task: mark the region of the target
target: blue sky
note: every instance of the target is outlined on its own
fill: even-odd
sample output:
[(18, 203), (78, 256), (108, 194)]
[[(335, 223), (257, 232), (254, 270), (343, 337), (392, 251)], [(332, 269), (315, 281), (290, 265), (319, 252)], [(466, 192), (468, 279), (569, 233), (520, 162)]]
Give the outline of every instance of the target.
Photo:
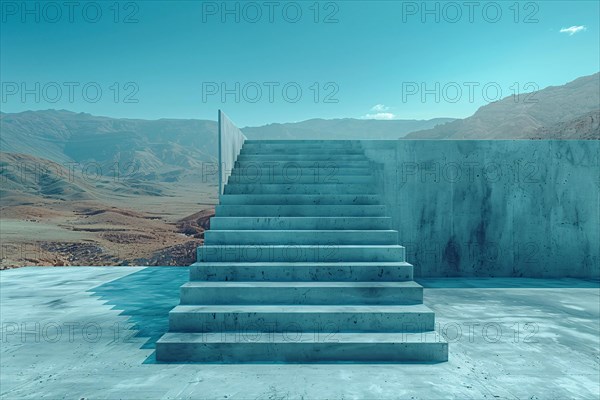
[(600, 69), (599, 1), (475, 2), (471, 9), (462, 2), (377, 2), (353, 1), (331, 2), (227, 2), (228, 11), (223, 9), (223, 2), (172, 2), (150, 1), (126, 2), (81, 2), (71, 10), (61, 2), (29, 2), (25, 11), (21, 2), (2, 1), (1, 50), (2, 112), (57, 108), (108, 116), (138, 118), (188, 118), (215, 119), (219, 107), (241, 126), (298, 121), (313, 118), (386, 118), (415, 119), (470, 116), (479, 106), (514, 93), (563, 84), (580, 76), (592, 74)]

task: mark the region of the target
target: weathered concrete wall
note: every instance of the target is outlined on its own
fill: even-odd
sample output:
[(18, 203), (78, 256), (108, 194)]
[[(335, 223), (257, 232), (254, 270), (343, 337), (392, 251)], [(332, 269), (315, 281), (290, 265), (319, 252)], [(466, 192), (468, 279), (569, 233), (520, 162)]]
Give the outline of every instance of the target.
[(377, 165), (389, 213), (399, 234), (401, 244), (407, 247), (407, 258), (415, 267), (415, 276), (483, 276), (570, 277), (599, 278), (600, 272), (600, 141), (401, 141), (362, 141), (367, 154)]
[(223, 194), (223, 189), (228, 179), (232, 172), (236, 160), (246, 139), (246, 137), (236, 125), (220, 110), (218, 112), (218, 119), (219, 173), (219, 194)]

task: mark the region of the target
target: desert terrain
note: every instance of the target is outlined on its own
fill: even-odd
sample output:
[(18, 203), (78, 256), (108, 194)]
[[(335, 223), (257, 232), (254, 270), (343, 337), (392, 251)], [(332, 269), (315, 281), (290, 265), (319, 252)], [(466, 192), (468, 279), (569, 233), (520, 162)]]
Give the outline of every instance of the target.
[[(215, 213), (211, 204), (200, 204), (189, 196), (172, 197), (167, 204), (151, 198), (134, 198), (130, 203), (108, 204), (90, 200), (74, 202), (60, 201), (48, 201), (25, 205), (5, 205), (0, 210), (0, 220), (2, 239), (0, 269), (23, 266), (74, 266), (97, 265), (189, 265), (195, 261), (195, 248), (203, 242), (203, 231), (208, 228), (209, 218)], [(190, 204), (185, 204), (185, 200), (190, 200)]]
[(159, 182), (146, 178), (116, 180), (106, 177), (85, 180), (75, 175), (68, 176), (62, 165), (30, 156), (0, 153), (2, 186), (0, 193), (1, 269), (25, 266), (143, 265), (189, 265), (195, 260), (195, 248), (203, 242), (203, 232), (208, 226), (210, 216), (214, 214), (214, 205), (216, 201), (216, 185), (201, 182), (190, 176), (177, 183)]

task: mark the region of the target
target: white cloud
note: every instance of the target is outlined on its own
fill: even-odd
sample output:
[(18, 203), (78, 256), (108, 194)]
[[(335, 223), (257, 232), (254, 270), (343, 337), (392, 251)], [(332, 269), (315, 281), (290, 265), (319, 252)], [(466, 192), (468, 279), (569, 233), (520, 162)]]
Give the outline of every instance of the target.
[(378, 113), (372, 114), (367, 114), (361, 118), (366, 119), (386, 120), (391, 120), (396, 118), (396, 115), (392, 113), (387, 113), (382, 112)]
[(376, 104), (376, 105), (372, 107), (370, 111), (378, 113), (381, 113), (389, 110), (390, 109), (389, 107), (382, 104)]
[(371, 108), (369, 113), (361, 117), (363, 119), (389, 120), (396, 119), (397, 116), (389, 111), (391, 107), (387, 106), (383, 104), (376, 104)]
[(560, 31), (560, 33), (566, 33), (570, 35), (568, 36), (571, 36), (579, 32), (587, 30), (585, 26), (572, 26), (568, 28), (562, 28)]

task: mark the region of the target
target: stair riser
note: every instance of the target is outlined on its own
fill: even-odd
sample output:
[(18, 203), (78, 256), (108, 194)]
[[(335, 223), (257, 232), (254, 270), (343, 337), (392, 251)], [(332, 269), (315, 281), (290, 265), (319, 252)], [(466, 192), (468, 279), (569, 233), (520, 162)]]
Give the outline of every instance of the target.
[(364, 150), (356, 143), (329, 143), (326, 145), (318, 143), (297, 143), (293, 144), (287, 143), (269, 143), (265, 144), (249, 143), (246, 141), (242, 149), (244, 151), (279, 151), (277, 150), (291, 151), (296, 150), (300, 151), (305, 150), (337, 151), (348, 150), (364, 152)]
[(363, 155), (353, 155), (323, 154), (298, 154), (294, 155), (290, 154), (282, 154), (272, 153), (274, 154), (256, 155), (244, 155), (240, 154), (237, 158), (237, 161), (242, 162), (277, 162), (300, 161), (334, 162), (348, 162), (361, 161), (365, 162), (370, 161)]
[(302, 334), (318, 332), (421, 332), (434, 330), (434, 312), (412, 313), (392, 313), (374, 312), (364, 313), (312, 312), (308, 313), (296, 312), (292, 313), (276, 312), (265, 313), (261, 312), (252, 313), (218, 312), (172, 312), (169, 315), (170, 331), (175, 332), (277, 332), (301, 332)]
[(253, 266), (244, 266), (232, 264), (228, 266), (190, 266), (190, 280), (195, 281), (258, 281), (291, 282), (295, 281), (304, 282), (316, 282), (321, 281), (336, 282), (382, 282), (409, 281), (413, 280), (413, 266), (368, 266), (354, 267), (343, 266), (327, 267), (313, 266), (309, 267), (301, 266), (263, 266), (259, 265)]
[(304, 149), (302, 148), (311, 149), (353, 149), (362, 150), (360, 141), (299, 141), (289, 140), (277, 142), (267, 141), (258, 141), (248, 140), (244, 142), (243, 149), (247, 150), (266, 149)]
[(220, 196), (220, 205), (227, 205), (303, 205), (381, 205), (381, 200), (378, 195), (280, 195), (276, 194), (266, 195), (247, 195), (241, 194), (239, 195), (224, 195)]
[(288, 146), (305, 145), (333, 146), (336, 145), (360, 145), (362, 141), (358, 140), (339, 140), (329, 139), (331, 140), (323, 139), (300, 139), (296, 140), (278, 139), (269, 139), (265, 140), (255, 139), (249, 139), (244, 142), (244, 146), (259, 146), (282, 145)]
[(284, 176), (280, 175), (243, 176), (237, 175), (231, 175), (228, 179), (227, 185), (236, 183), (245, 184), (334, 184), (338, 183), (351, 184), (367, 184), (371, 183), (375, 180), (372, 176), (364, 175), (360, 176), (342, 175), (337, 175), (334, 170), (330, 173), (324, 174), (314, 174), (306, 176), (297, 176), (290, 174)]
[(271, 143), (265, 144), (249, 143), (246, 141), (242, 149), (244, 151), (262, 151), (277, 152), (278, 150), (289, 151), (306, 151), (317, 150), (321, 151), (326, 150), (330, 152), (350, 150), (348, 151), (359, 151), (364, 152), (364, 149), (357, 143), (297, 143), (293, 144), (287, 143)]
[(338, 171), (354, 169), (371, 169), (370, 161), (356, 161), (358, 160), (348, 161), (335, 160), (327, 161), (306, 161), (308, 160), (284, 161), (246, 160), (243, 161), (238, 159), (235, 163), (234, 171), (239, 168), (240, 172), (233, 173), (251, 173), (258, 170), (259, 168), (267, 173), (271, 171), (282, 174), (297, 174), (301, 172), (304, 175), (314, 174), (316, 172), (325, 173), (333, 171)]
[(295, 179), (302, 177), (314, 178), (315, 176), (324, 177), (363, 176), (367, 175), (371, 176), (373, 170), (368, 167), (361, 168), (347, 167), (337, 167), (336, 165), (316, 167), (302, 167), (298, 166), (276, 167), (269, 168), (259, 165), (248, 164), (243, 168), (234, 168), (232, 172), (231, 176), (242, 177), (254, 180), (260, 179), (278, 178)]
[(390, 229), (391, 223), (391, 219), (387, 217), (372, 217), (368, 218), (360, 217), (339, 217), (333, 218), (303, 217), (213, 217), (210, 221), (210, 230), (205, 233), (221, 230), (319, 230), (325, 230), (368, 229), (381, 230)]
[(397, 288), (342, 288), (320, 287), (316, 288), (298, 287), (269, 288), (261, 287), (239, 287), (219, 287), (215, 288), (181, 287), (181, 304), (196, 305), (342, 305), (399, 305), (420, 304), (423, 300), (423, 289), (419, 287)]
[(317, 230), (313, 231), (288, 231), (284, 230), (250, 231), (238, 230), (226, 231), (210, 230), (205, 232), (205, 245), (248, 244), (286, 245), (287, 244), (310, 245), (328, 244), (331, 245), (375, 245), (398, 244), (398, 235), (396, 231), (342, 231), (344, 230), (330, 232)]
[(353, 194), (376, 194), (376, 190), (369, 184), (331, 184), (327, 183), (317, 184), (239, 184), (238, 183), (225, 185), (224, 194), (293, 194), (322, 195)]
[(348, 147), (341, 147), (334, 149), (311, 146), (312, 147), (306, 146), (292, 148), (277, 146), (278, 147), (262, 148), (249, 148), (245, 147), (241, 150), (240, 155), (249, 155), (247, 156), (256, 155), (262, 156), (271, 155), (278, 155), (282, 154), (287, 155), (326, 155), (331, 156), (333, 151), (337, 155), (359, 155), (364, 156), (364, 151), (360, 149)]
[(385, 206), (381, 205), (365, 205), (339, 206), (321, 205), (317, 206), (311, 205), (286, 205), (276, 206), (266, 205), (244, 206), (225, 205), (216, 207), (216, 215), (219, 217), (233, 217), (235, 216), (246, 217), (316, 217), (320, 216), (325, 217), (335, 216), (338, 217), (385, 217)]
[(380, 261), (401, 262), (405, 261), (404, 247), (381, 247), (373, 248), (357, 246), (353, 247), (342, 247), (334, 245), (321, 245), (304, 248), (295, 245), (283, 246), (255, 245), (220, 246), (205, 246), (198, 247), (197, 252), (198, 262), (353, 262), (376, 262)]
[[(308, 340), (303, 341), (303, 336), (289, 334), (290, 343), (254, 343), (255, 335), (244, 335), (240, 333), (239, 338), (235, 343), (179, 343), (157, 344), (156, 349), (156, 357), (158, 361), (234, 363), (246, 362), (251, 363), (272, 362), (295, 363), (335, 362), (382, 363), (423, 362), (444, 362), (448, 360), (448, 343), (335, 343), (335, 334), (328, 336), (306, 335)], [(221, 333), (213, 333), (209, 335), (221, 335)]]

